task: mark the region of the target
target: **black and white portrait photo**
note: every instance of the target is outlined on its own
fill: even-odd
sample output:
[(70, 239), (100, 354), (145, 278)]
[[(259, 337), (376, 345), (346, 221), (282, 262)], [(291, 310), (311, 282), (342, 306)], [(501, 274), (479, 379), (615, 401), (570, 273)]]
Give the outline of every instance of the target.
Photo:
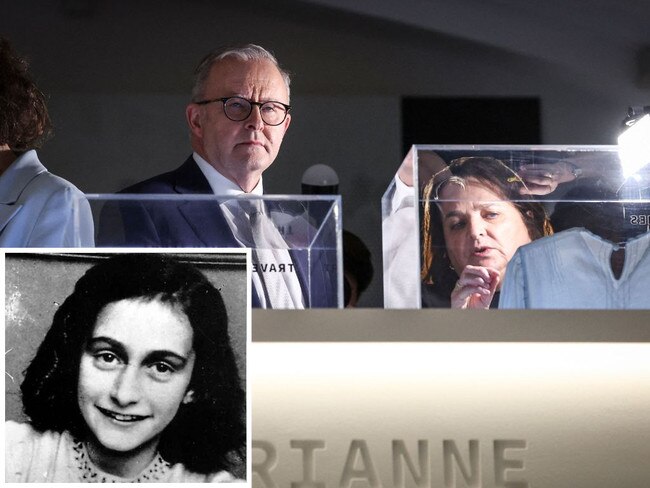
[(247, 344), (250, 340), (250, 302), (246, 252), (129, 252), (75, 252), (4, 252), (5, 305), (5, 482), (190, 482), (246, 483), (250, 434), (246, 381)]

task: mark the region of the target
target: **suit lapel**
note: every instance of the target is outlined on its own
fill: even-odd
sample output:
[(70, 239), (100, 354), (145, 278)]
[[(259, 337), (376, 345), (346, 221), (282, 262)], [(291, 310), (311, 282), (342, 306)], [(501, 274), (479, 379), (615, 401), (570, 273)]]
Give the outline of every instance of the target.
[[(234, 238), (215, 198), (207, 198), (203, 200), (189, 200), (179, 203), (178, 209), (181, 214), (200, 241), (207, 247), (241, 247)], [(206, 178), (191, 156), (175, 171), (173, 189), (175, 193), (183, 195), (212, 195), (212, 190)]]
[[(217, 201), (213, 199), (193, 201), (189, 200), (179, 204), (178, 209), (201, 242), (208, 247), (228, 247), (237, 248), (242, 247), (235, 239)], [(191, 155), (174, 173), (174, 191), (178, 194), (212, 195), (212, 189), (204, 174), (199, 168)], [(253, 308), (259, 308), (261, 304), (255, 288), (251, 286), (252, 293), (251, 298)]]
[(212, 190), (207, 180), (195, 161), (191, 155), (181, 166), (174, 171), (173, 184), (173, 190), (179, 194), (212, 194)]
[(178, 209), (198, 238), (206, 247), (242, 247), (235, 239), (217, 201), (212, 199), (205, 199), (207, 200), (187, 201), (179, 204)]

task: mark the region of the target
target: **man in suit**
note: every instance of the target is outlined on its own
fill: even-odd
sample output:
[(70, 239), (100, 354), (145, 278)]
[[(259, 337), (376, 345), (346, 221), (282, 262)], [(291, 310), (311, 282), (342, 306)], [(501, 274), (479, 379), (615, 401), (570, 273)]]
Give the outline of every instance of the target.
[[(274, 162), (291, 121), (290, 108), (290, 79), (272, 54), (260, 46), (250, 44), (242, 47), (210, 52), (197, 67), (191, 101), (185, 110), (193, 153), (179, 168), (136, 184), (120, 192), (130, 194), (169, 194), (188, 195), (203, 194), (233, 197), (263, 194), (262, 174)], [(237, 208), (232, 213), (214, 200), (190, 199), (183, 201), (148, 201), (119, 202), (119, 212), (107, 211), (103, 212), (98, 239), (100, 245), (157, 246), (164, 247), (253, 247), (238, 232)], [(275, 268), (286, 270), (280, 275), (253, 276), (254, 290), (253, 305), (274, 308), (279, 303), (281, 308), (301, 308), (305, 306), (334, 306), (331, 270), (325, 265), (322, 269), (314, 268), (312, 259), (281, 251), (273, 256), (266, 254), (265, 259), (274, 261)], [(265, 283), (280, 277), (287, 283), (284, 301), (274, 303)], [(323, 282), (321, 297), (314, 296), (314, 285)], [(124, 236), (115, 230), (123, 225)], [(322, 276), (314, 281), (314, 273)]]
[(186, 108), (186, 118), (190, 131), (190, 142), (194, 152), (183, 165), (171, 172), (156, 176), (125, 189), (121, 193), (209, 193), (220, 195), (263, 194), (262, 173), (274, 162), (291, 121), (289, 100), (290, 88), (290, 76), (281, 68), (273, 55), (260, 46), (248, 45), (244, 47), (210, 52), (198, 65), (191, 101)]

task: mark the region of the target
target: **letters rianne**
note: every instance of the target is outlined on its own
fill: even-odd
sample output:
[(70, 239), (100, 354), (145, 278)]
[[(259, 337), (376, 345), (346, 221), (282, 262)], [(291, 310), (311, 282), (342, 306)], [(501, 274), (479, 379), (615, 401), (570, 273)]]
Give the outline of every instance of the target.
[[(390, 459), (385, 459), (386, 446), (370, 448), (366, 440), (352, 439), (339, 472), (331, 472), (332, 449), (328, 450), (326, 440), (305, 439), (289, 441), (289, 446), (302, 466), (301, 479), (279, 480), (274, 472), (275, 467), (287, 461), (279, 459), (277, 447), (269, 441), (253, 440), (252, 451), (262, 451), (259, 462), (253, 461), (252, 469), (254, 484), (268, 488), (290, 486), (294, 488), (353, 488), (357, 486), (368, 486), (374, 488), (401, 488), (408, 486), (435, 488), (465, 486), (476, 488), (487, 486), (514, 488), (529, 488), (529, 483), (523, 479), (525, 469), (521, 451), (528, 450), (527, 440), (517, 439), (496, 439), (489, 443), (492, 454), (485, 454), (486, 446), (478, 440), (469, 440), (465, 447), (453, 440), (443, 440), (433, 444), (426, 440), (392, 440), (390, 447)], [(484, 480), (484, 459), (493, 459), (493, 479)], [(377, 467), (392, 464), (392, 479), (381, 479)], [(433, 472), (431, 468), (433, 456), (439, 456), (442, 461), (442, 472)], [(329, 470), (319, 469), (319, 465), (327, 456)], [(463, 482), (456, 484), (457, 475), (463, 478)], [(342, 457), (341, 452), (337, 450), (337, 459)]]

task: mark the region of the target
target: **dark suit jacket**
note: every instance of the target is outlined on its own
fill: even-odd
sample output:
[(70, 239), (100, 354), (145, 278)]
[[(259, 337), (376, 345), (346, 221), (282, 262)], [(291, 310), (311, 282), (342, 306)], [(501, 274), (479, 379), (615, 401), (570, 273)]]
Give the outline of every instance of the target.
[[(105, 205), (100, 218), (97, 246), (158, 247), (241, 247), (240, 243), (235, 239), (217, 201), (211, 200), (160, 201), (139, 199), (131, 201), (120, 200), (119, 204)], [(331, 252), (315, 251), (306, 252), (290, 251), (300, 283), (307, 307), (336, 307), (336, 257)], [(212, 190), (207, 180), (191, 156), (178, 168), (123, 189), (120, 194), (177, 194), (181, 195), (212, 194)], [(261, 306), (254, 288), (252, 300), (254, 308)]]

